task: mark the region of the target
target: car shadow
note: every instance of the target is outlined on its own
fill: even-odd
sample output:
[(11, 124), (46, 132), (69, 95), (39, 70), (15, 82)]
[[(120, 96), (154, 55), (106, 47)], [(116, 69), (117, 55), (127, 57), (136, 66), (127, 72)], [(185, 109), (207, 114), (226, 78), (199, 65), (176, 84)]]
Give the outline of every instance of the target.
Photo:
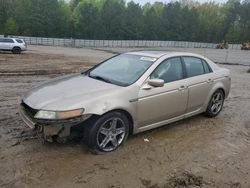
[(134, 135), (130, 135), (130, 137), (145, 137), (145, 135), (155, 134), (156, 133), (164, 131), (168, 131), (176, 128), (186, 127), (188, 122), (192, 121), (201, 120), (204, 118), (208, 118), (204, 116), (206, 115), (200, 114), (199, 114), (197, 115), (180, 120), (175, 122), (163, 125), (159, 127), (153, 128), (149, 130), (138, 133)]
[[(172, 131), (173, 129), (180, 128), (186, 128), (187, 124), (188, 123), (192, 121), (196, 122), (197, 121), (204, 120), (202, 119), (207, 118), (202, 114), (201, 114), (181, 120), (155, 128), (135, 134), (136, 135), (129, 135), (129, 140), (138, 139), (143, 139), (152, 135), (155, 135), (159, 133), (164, 134), (164, 132)], [(87, 151), (89, 149), (86, 149), (86, 143), (83, 136), (80, 136), (84, 134), (82, 133), (80, 133), (74, 132), (74, 135), (71, 134), (70, 138), (68, 139), (66, 143), (60, 143), (56, 142), (56, 141), (51, 143), (47, 142), (45, 142), (45, 145), (52, 147), (59, 146), (68, 146), (73, 147), (77, 145), (84, 145), (85, 150)]]
[(12, 51), (1, 51), (0, 49), (0, 54), (4, 54), (15, 55), (21, 55), (25, 53), (23, 50), (21, 53), (17, 54), (13, 54)]

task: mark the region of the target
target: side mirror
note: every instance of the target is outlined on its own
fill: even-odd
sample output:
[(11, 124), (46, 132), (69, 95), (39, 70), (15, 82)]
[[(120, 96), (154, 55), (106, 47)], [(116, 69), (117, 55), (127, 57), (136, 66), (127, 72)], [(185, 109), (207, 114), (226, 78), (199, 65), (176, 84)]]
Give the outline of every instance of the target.
[(163, 81), (165, 80), (159, 79), (150, 79), (149, 81), (148, 79), (148, 83), (150, 86), (157, 87), (163, 87), (165, 82)]

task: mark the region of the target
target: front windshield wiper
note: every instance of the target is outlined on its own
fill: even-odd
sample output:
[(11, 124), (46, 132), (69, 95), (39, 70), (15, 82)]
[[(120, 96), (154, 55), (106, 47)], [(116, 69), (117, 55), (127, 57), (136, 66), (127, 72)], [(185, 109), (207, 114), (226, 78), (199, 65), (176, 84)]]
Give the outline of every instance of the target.
[(113, 82), (108, 79), (100, 76), (94, 76), (89, 74), (89, 77), (99, 80), (101, 80), (108, 83), (112, 83)]
[(91, 70), (92, 70), (98, 66), (99, 65), (95, 65), (89, 69), (85, 70), (80, 73), (83, 75), (88, 75), (89, 76)]

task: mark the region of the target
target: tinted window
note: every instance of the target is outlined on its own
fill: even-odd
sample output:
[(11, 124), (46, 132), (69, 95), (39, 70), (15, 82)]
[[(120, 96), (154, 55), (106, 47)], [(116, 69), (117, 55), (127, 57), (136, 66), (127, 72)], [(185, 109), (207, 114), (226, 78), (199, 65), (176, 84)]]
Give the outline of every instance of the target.
[(0, 39), (0, 42), (5, 43), (13, 43), (15, 42), (11, 39), (7, 39), (4, 38)]
[(178, 80), (183, 79), (183, 72), (182, 68), (181, 59), (178, 57), (174, 58), (172, 58), (165, 61), (160, 64), (155, 70), (152, 74), (150, 78), (153, 79), (155, 78), (162, 79), (166, 82), (170, 82)]
[(189, 77), (191, 77), (203, 74), (205, 73), (204, 70), (203, 64), (201, 60), (201, 59), (193, 57), (183, 57), (184, 62), (186, 67), (187, 75)]
[(19, 39), (14, 39), (19, 43), (23, 43), (23, 41)]
[(207, 62), (206, 62), (203, 60), (202, 60), (204, 68), (205, 73), (209, 73), (212, 72), (210, 67), (208, 66)]

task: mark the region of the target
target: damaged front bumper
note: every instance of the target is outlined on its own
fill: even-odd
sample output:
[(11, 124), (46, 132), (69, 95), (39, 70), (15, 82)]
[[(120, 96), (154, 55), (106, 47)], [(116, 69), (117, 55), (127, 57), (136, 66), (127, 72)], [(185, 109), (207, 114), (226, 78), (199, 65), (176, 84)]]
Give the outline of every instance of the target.
[(70, 136), (71, 128), (80, 124), (92, 116), (90, 115), (85, 115), (68, 119), (60, 120), (44, 120), (36, 119), (34, 118), (35, 110), (26, 105), (22, 103), (19, 107), (19, 112), (20, 116), (25, 123), (27, 125), (36, 133), (39, 139), (43, 141), (45, 140), (51, 142), (56, 138), (65, 138), (69, 136)]

